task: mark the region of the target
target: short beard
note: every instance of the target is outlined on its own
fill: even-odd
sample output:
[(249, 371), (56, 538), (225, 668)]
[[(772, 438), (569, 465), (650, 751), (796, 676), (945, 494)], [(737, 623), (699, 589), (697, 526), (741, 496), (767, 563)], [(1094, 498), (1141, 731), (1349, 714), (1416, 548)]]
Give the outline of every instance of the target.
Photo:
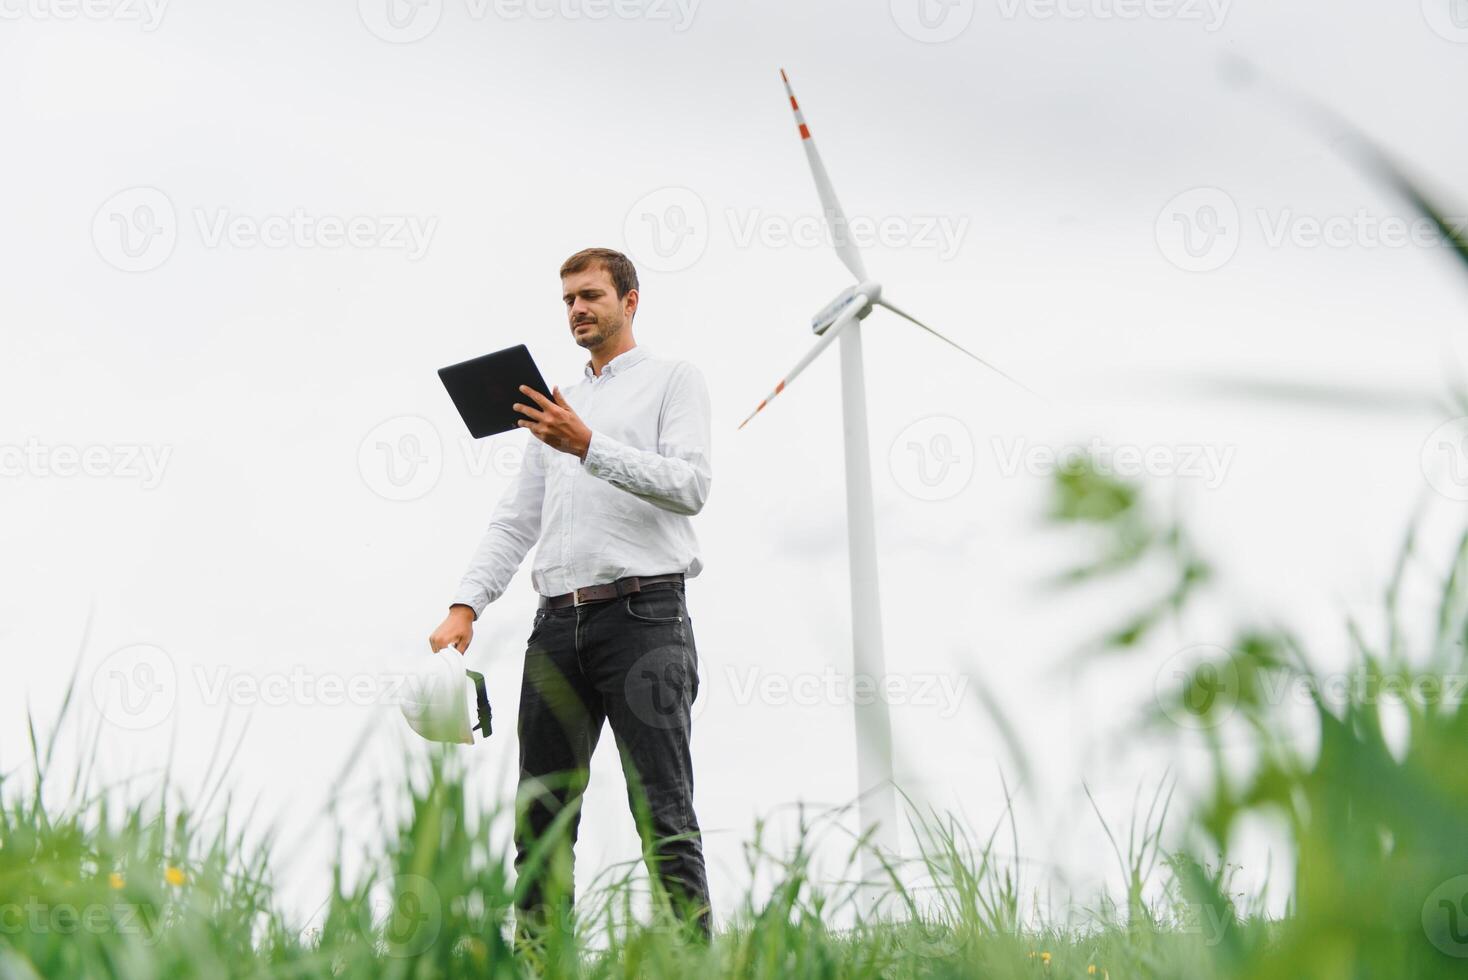
[(584, 336), (572, 332), (578, 345), (589, 350), (595, 350), (610, 338), (615, 337), (622, 327), (620, 322), (605, 332), (597, 332), (601, 326), (599, 322), (593, 325), (594, 332), (590, 335)]

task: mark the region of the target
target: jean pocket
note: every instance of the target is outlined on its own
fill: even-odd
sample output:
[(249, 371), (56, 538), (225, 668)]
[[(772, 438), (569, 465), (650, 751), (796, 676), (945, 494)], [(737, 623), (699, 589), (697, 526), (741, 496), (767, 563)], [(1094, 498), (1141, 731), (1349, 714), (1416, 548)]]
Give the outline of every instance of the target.
[(525, 642), (528, 646), (534, 639), (549, 618), (549, 610), (545, 608), (537, 608), (533, 619), (531, 631)]
[(685, 612), (683, 596), (680, 590), (672, 588), (658, 588), (638, 591), (624, 597), (624, 606), (630, 618), (644, 622), (662, 624), (683, 622)]

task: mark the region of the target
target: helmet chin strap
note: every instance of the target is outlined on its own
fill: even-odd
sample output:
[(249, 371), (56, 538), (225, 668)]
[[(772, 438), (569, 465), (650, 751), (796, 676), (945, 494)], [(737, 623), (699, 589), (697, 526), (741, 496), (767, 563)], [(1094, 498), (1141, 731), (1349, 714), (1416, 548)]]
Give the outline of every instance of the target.
[(482, 673), (466, 669), (465, 673), (473, 682), (475, 686), (478, 718), (479, 722), (472, 730), (480, 731), (486, 739), (492, 734), (491, 720), (492, 715), (487, 693), (485, 678)]

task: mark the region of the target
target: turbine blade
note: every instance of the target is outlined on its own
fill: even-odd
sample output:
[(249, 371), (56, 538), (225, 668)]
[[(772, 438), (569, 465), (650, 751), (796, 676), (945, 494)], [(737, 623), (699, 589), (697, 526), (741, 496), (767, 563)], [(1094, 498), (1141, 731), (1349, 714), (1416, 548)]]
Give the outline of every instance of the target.
[(959, 350), (1015, 385), (1038, 398), (1042, 397), (1035, 391), (1014, 378), (992, 363), (960, 345), (899, 308), (883, 297), (875, 302), (881, 306), (925, 330)]
[(828, 174), (825, 169), (785, 71), (781, 68), (781, 75), (794, 112), (802, 142), (806, 152), (828, 228), (839, 257), (843, 263), (859, 282), (865, 282), (868, 277), (860, 252), (850, 238), (848, 222), (837, 199)]
[(855, 319), (866, 298), (863, 294), (858, 294), (820, 337), (817, 342), (784, 377), (773, 390), (738, 426), (740, 430), (790, 384), (834, 339), (843, 328)]

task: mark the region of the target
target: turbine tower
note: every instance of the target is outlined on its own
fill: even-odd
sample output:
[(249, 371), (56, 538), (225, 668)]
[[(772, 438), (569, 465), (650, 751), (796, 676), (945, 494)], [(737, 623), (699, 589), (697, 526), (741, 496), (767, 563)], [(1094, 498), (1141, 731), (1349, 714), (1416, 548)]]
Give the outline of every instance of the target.
[[(878, 305), (941, 339), (1017, 385), (1025, 387), (994, 366), (895, 306), (883, 296), (881, 285), (869, 278), (859, 250), (848, 234), (848, 224), (784, 69), (780, 70), (837, 255), (856, 280), (813, 317), (812, 329), (819, 339), (738, 427), (742, 428), (790, 384), (839, 335), (840, 347), (854, 675), (871, 677), (880, 686), (886, 672), (883, 646), (873, 498), (860, 324)], [(859, 791), (859, 828), (877, 849), (889, 855), (896, 855), (897, 825), (890, 716), (887, 703), (878, 695), (865, 704), (854, 698)], [(881, 861), (868, 849), (863, 851), (862, 867), (865, 883), (875, 883), (883, 872)]]

